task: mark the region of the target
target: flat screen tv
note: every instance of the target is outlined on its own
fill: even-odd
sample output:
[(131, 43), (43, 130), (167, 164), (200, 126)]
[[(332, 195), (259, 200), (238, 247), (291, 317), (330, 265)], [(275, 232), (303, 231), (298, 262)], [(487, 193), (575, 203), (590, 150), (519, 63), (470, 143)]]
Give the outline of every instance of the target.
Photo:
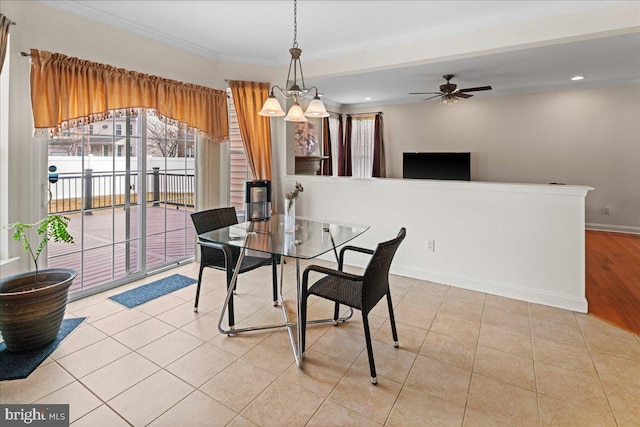
[(423, 152), (413, 153), (405, 152), (403, 155), (403, 178), (416, 179), (458, 180), (471, 181), (471, 153), (467, 152), (458, 153), (446, 152)]

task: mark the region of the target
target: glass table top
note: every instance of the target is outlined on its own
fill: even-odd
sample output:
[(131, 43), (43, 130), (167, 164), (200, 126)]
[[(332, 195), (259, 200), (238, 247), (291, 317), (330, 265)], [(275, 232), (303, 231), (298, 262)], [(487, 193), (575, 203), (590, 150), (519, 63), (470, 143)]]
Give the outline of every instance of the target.
[(200, 243), (210, 242), (241, 247), (251, 250), (302, 259), (311, 259), (330, 251), (350, 241), (368, 230), (370, 226), (333, 221), (318, 220), (301, 217), (296, 217), (296, 227), (294, 232), (284, 232), (284, 215), (274, 215), (267, 221), (249, 221), (198, 235)]

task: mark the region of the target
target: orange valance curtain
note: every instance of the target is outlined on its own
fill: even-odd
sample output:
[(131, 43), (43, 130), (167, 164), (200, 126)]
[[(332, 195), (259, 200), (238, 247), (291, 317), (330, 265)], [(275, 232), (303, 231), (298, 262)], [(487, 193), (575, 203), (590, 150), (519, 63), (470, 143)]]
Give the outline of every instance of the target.
[(31, 94), (35, 128), (52, 128), (54, 133), (59, 129), (70, 124), (75, 125), (104, 119), (115, 112), (136, 108), (154, 109), (161, 118), (175, 124), (180, 124), (200, 130), (208, 139), (219, 142), (228, 139), (228, 124), (226, 92), (117, 68), (111, 66), (69, 57), (61, 54), (31, 49)]
[(272, 151), (271, 146), (270, 123), (268, 117), (259, 116), (258, 113), (269, 95), (270, 84), (266, 83), (239, 81), (229, 81), (237, 114), (238, 122), (248, 161), (254, 177), (258, 180), (271, 180), (272, 175), (271, 168)]

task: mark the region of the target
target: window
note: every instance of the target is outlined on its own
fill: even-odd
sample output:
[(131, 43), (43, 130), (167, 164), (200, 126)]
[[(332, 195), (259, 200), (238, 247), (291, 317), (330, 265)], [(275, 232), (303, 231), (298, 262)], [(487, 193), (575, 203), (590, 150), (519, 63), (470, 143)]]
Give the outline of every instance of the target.
[(133, 135), (133, 125), (134, 124), (130, 123), (128, 129), (128, 135)]
[(331, 115), (329, 118), (329, 132), (331, 140), (331, 153), (332, 171), (334, 176), (338, 176), (338, 164), (339, 150), (342, 148), (338, 145), (342, 138), (339, 135), (340, 128), (338, 116), (336, 115)]
[(373, 167), (374, 135), (374, 131), (375, 117), (368, 117), (358, 118), (353, 116), (351, 137), (352, 159), (352, 176), (357, 177), (372, 177)]
[(229, 160), (228, 164), (229, 178), (229, 202), (230, 206), (234, 206), (239, 217), (244, 217), (245, 182), (254, 179), (247, 160), (237, 118), (235, 107), (230, 90), (228, 90), (229, 134)]
[[(9, 255), (8, 252), (8, 232), (4, 226), (8, 223), (8, 195), (9, 191), (8, 178), (8, 163), (9, 140), (8, 134), (9, 114), (9, 76), (11, 55), (7, 53), (3, 67), (4, 71), (0, 76), (0, 259), (7, 259)], [(7, 46), (7, 51), (10, 52), (10, 46)], [(7, 43), (11, 40), (9, 36)], [(3, 264), (3, 273), (5, 268)]]
[(116, 136), (121, 136), (122, 134), (122, 124), (116, 124), (116, 128), (115, 133)]

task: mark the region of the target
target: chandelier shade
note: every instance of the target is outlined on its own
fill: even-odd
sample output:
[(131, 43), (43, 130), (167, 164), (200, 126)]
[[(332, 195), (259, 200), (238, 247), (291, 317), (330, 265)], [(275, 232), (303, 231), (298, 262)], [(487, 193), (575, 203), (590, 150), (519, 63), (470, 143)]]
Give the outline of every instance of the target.
[[(318, 94), (318, 90), (315, 86), (307, 88), (305, 84), (300, 57), (302, 52), (297, 43), (297, 0), (294, 0), (294, 36), (293, 45), (289, 50), (291, 57), (288, 74), (284, 88), (275, 84), (271, 89), (271, 93), (259, 113), (260, 116), (273, 117), (278, 117), (285, 116), (284, 111), (275, 96), (274, 91), (276, 89), (287, 99), (291, 98), (294, 101), (284, 120), (296, 122), (307, 122), (307, 117), (318, 118), (330, 116)], [(310, 95), (311, 90), (315, 90), (315, 95), (304, 113), (298, 101)], [(300, 75), (300, 85), (298, 82), (298, 71)]]

